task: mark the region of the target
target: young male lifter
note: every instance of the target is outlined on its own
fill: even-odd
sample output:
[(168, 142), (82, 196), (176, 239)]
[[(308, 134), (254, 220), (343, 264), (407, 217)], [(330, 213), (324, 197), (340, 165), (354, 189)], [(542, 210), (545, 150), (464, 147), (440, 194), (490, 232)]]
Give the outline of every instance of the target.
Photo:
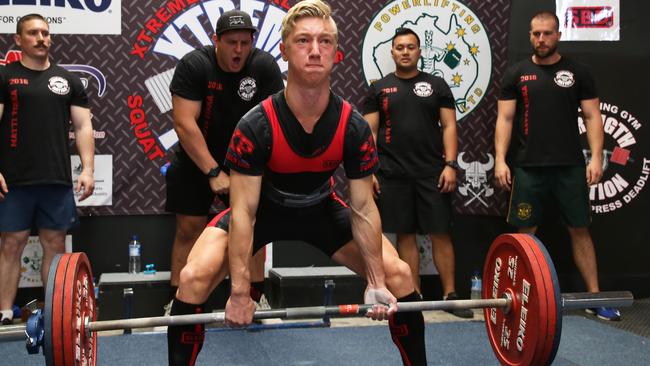
[[(415, 292), (409, 266), (398, 257), (392, 245), (382, 236), (379, 215), (372, 196), (372, 175), (379, 166), (370, 127), (349, 104), (330, 91), (330, 76), (337, 46), (337, 29), (328, 5), (319, 0), (305, 0), (292, 7), (283, 20), (281, 52), (289, 66), (286, 90), (266, 100), (243, 117), (233, 135), (225, 162), (231, 169), (231, 209), (213, 220), (201, 235), (189, 256), (187, 264), (181, 272), (178, 295), (173, 303), (172, 314), (200, 313), (208, 293), (229, 273), (231, 278), (231, 294), (226, 306), (226, 322), (232, 326), (244, 326), (252, 321), (255, 308), (249, 294), (250, 284), (249, 257), (268, 242), (275, 240), (300, 240), (314, 245), (335, 260), (365, 277), (368, 283), (364, 296), (365, 303), (376, 304), (368, 315), (377, 320), (389, 318), (390, 330), (405, 365), (426, 365), (422, 312), (395, 313), (396, 301), (418, 301), (421, 297)], [(170, 364), (178, 365), (193, 364), (202, 344), (204, 329), (200, 326), (169, 327), (168, 336)], [(330, 181), (335, 170), (342, 162), (350, 182), (350, 209), (334, 195)]]

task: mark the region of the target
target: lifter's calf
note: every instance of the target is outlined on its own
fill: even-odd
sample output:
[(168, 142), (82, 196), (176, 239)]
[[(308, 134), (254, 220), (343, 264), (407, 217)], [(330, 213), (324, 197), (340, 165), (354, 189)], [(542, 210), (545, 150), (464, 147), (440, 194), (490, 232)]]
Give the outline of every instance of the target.
[[(427, 364), (424, 334), (424, 321), (422, 312), (397, 312), (392, 315), (389, 320), (389, 327), (393, 341), (399, 349), (404, 365), (418, 366)], [(408, 302), (421, 301), (421, 296), (414, 290), (410, 267), (403, 261), (398, 258), (388, 257), (384, 258), (386, 279), (387, 287), (399, 302)]]
[[(183, 325), (169, 326), (167, 331), (168, 349), (168, 364), (171, 366), (193, 366), (202, 347), (204, 339), (205, 329), (204, 324), (195, 324), (191, 325)], [(193, 304), (187, 303), (175, 298), (172, 304), (171, 313), (172, 316), (176, 315), (197, 314), (204, 312), (204, 304)]]

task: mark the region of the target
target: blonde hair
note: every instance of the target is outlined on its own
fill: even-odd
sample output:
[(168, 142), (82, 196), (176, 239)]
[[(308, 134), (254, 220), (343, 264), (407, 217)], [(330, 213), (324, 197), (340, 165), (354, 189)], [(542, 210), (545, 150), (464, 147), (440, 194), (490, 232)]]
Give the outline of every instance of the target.
[(336, 40), (338, 40), (338, 29), (332, 17), (332, 12), (330, 6), (325, 2), (321, 0), (304, 0), (297, 3), (292, 7), (289, 10), (283, 19), (281, 35), (282, 41), (285, 42), (293, 30), (294, 27), (297, 20), (306, 17), (318, 17), (326, 20), (330, 20), (334, 27)]

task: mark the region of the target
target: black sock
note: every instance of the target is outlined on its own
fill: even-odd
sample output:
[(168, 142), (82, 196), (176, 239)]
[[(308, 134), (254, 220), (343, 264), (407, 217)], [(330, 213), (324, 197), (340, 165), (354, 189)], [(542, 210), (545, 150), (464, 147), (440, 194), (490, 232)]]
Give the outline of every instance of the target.
[[(202, 347), (205, 333), (205, 328), (203, 324), (198, 324), (194, 325), (183, 325), (169, 326), (167, 334), (168, 346), (168, 361), (170, 366), (193, 366)], [(171, 315), (179, 315), (201, 313), (205, 312), (203, 304), (199, 305), (189, 304), (174, 298), (171, 311)]]
[[(399, 312), (392, 315), (389, 320), (389, 327), (393, 341), (398, 348), (405, 366), (419, 366), (427, 364), (424, 334), (424, 319), (421, 311), (419, 312)], [(408, 302), (421, 301), (421, 297), (416, 291), (398, 300), (398, 302)]]
[(258, 302), (260, 301), (261, 297), (264, 293), (264, 281), (261, 281), (257, 282), (251, 282), (250, 295), (253, 300), (253, 301)]
[(178, 286), (171, 285), (170, 288), (170, 292), (169, 297), (170, 299), (174, 299), (175, 298), (178, 287)]

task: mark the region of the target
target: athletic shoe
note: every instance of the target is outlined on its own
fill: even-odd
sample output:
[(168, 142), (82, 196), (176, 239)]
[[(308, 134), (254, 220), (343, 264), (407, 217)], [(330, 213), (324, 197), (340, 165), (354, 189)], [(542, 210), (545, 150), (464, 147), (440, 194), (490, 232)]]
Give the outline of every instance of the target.
[[(447, 312), (451, 314), (460, 318), (469, 319), (473, 318), (474, 314), (472, 310), (470, 309), (455, 309), (451, 310), (444, 310)], [(450, 292), (445, 299), (446, 300), (459, 300), (459, 299), (458, 295), (454, 292)]]
[(262, 294), (259, 301), (257, 302), (255, 302), (256, 310), (270, 310), (271, 308), (270, 304), (269, 303), (264, 294)]
[(0, 325), (9, 325), (13, 324), (13, 320), (8, 318), (3, 317), (0, 322)]
[(590, 314), (595, 315), (599, 318), (604, 320), (611, 321), (620, 321), (621, 317), (620, 311), (617, 309), (609, 307), (600, 307), (598, 308), (586, 308), (585, 311)]

